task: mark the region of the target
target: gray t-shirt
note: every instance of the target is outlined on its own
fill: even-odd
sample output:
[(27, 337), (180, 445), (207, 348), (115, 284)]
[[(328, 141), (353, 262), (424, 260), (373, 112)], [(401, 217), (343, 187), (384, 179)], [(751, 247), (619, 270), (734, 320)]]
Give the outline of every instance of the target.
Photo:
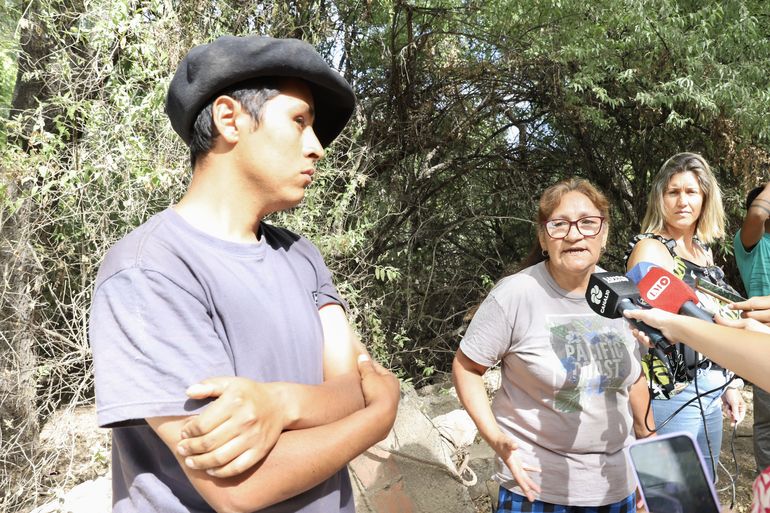
[[(630, 495), (634, 488), (634, 479), (622, 449), (634, 439), (632, 417), (629, 400), (629, 387), (640, 377), (639, 348), (623, 319), (605, 319), (593, 313), (582, 295), (569, 293), (560, 287), (549, 274), (543, 262), (502, 280), (495, 286), (476, 313), (460, 345), (464, 354), (480, 365), (490, 367), (502, 360), (502, 387), (497, 393), (492, 406), (497, 422), (519, 445), (517, 453), (522, 463), (542, 468), (542, 472), (528, 473), (542, 488), (539, 500), (555, 504), (578, 506), (598, 506), (616, 502)], [(498, 457), (498, 472), (495, 477), (503, 486), (523, 495), (506, 467)]]
[[(207, 403), (186, 399), (185, 388), (210, 376), (240, 376), (263, 382), (284, 381), (316, 385), (323, 381), (323, 332), (317, 309), (329, 303), (342, 304), (318, 250), (308, 241), (288, 231), (262, 222), (260, 244), (243, 244), (219, 240), (196, 229), (170, 208), (156, 215), (117, 243), (107, 254), (97, 276), (91, 312), (89, 335), (94, 357), (98, 424), (113, 428), (113, 512), (199, 513), (213, 511), (192, 486), (169, 449), (143, 420), (148, 417), (190, 415), (199, 412)], [(347, 469), (314, 488), (263, 511), (320, 513), (355, 510)]]

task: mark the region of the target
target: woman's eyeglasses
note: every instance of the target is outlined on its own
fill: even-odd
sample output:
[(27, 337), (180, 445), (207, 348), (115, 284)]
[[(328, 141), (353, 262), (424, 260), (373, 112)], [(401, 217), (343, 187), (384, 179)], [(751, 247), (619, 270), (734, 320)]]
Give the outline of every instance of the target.
[(586, 216), (574, 221), (570, 221), (565, 219), (553, 219), (543, 223), (546, 231), (551, 238), (556, 239), (563, 239), (567, 236), (573, 225), (577, 228), (578, 232), (584, 236), (595, 236), (600, 232), (603, 225), (604, 217), (600, 216)]

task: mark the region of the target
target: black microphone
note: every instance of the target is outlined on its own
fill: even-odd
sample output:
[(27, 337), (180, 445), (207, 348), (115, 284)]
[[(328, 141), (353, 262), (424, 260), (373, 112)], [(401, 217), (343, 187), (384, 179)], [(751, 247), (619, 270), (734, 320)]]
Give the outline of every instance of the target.
[[(590, 277), (586, 294), (586, 301), (594, 312), (606, 318), (614, 319), (622, 317), (624, 311), (643, 309), (635, 301), (640, 300), (640, 294), (635, 284), (627, 277), (619, 273), (603, 272), (601, 273), (593, 273)], [(663, 335), (660, 331), (640, 321), (632, 319), (626, 319), (636, 328), (646, 334), (655, 347), (665, 352), (671, 352), (675, 348)]]

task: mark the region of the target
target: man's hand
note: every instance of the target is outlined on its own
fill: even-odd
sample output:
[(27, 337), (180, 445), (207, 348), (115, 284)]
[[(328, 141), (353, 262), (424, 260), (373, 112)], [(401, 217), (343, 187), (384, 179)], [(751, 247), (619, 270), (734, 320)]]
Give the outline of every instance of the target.
[[(661, 332), (666, 339), (671, 340), (670, 332), (668, 330), (669, 324), (677, 315), (657, 308), (649, 309), (627, 310), (622, 314), (627, 318), (638, 320), (643, 322), (648, 325), (661, 331)], [(648, 336), (631, 325), (633, 335), (637, 338), (638, 341), (649, 347), (654, 347)]]
[(185, 463), (189, 468), (206, 470), (209, 475), (222, 478), (238, 475), (262, 460), (273, 447), (281, 433), (290, 421), (286, 415), (281, 383), (260, 383), (244, 378), (232, 377), (209, 378), (188, 388), (187, 395), (194, 399), (217, 397), (201, 414), (190, 418), (184, 425), (182, 431), (183, 438), (177, 446), (178, 453), (185, 457)]
[(382, 434), (382, 438), (386, 437), (395, 420), (400, 396), (400, 384), (397, 378), (390, 372), (378, 363), (373, 361), (367, 354), (360, 354), (358, 358), (358, 366), (362, 381), (361, 385), (365, 400), (366, 408), (378, 409), (387, 421), (383, 426), (388, 428)]
[(529, 477), (528, 472), (541, 472), (540, 468), (524, 465), (523, 466), (515, 452), (519, 446), (508, 435), (499, 430), (497, 434), (493, 439), (489, 440), (490, 445), (496, 453), (503, 461), (511, 472), (514, 478), (530, 502), (534, 501), (541, 490), (539, 486)]
[(744, 318), (753, 319), (766, 324), (770, 324), (770, 296), (756, 296), (744, 301), (730, 304), (728, 308), (735, 310), (741, 310), (743, 311), (742, 315)]

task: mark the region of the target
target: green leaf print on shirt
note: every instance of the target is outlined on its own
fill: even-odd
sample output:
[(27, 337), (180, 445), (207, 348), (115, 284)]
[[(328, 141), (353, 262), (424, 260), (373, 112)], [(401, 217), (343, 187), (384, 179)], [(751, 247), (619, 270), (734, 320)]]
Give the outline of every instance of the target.
[(554, 408), (565, 413), (582, 411), (584, 402), (608, 393), (615, 393), (627, 387), (626, 381), (632, 368), (632, 348), (613, 322), (592, 314), (588, 315), (572, 315), (552, 316), (548, 318), (551, 345), (566, 374), (564, 385), (554, 396)]

